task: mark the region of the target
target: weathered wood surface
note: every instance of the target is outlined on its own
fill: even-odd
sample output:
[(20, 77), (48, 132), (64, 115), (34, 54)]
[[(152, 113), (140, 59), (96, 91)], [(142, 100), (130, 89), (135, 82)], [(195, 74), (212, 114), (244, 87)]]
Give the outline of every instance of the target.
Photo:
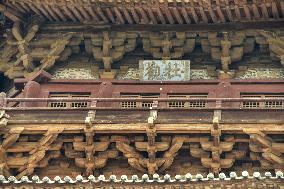
[(275, 26), (272, 31), (263, 29), (251, 30), (246, 29), (234, 31), (235, 30), (225, 31), (191, 31), (187, 29), (183, 31), (165, 31), (161, 30), (157, 32), (136, 30), (130, 31), (105, 30), (93, 32), (84, 27), (75, 32), (73, 27), (61, 25), (63, 31), (49, 30), (45, 30), (48, 28), (57, 28), (56, 24), (52, 27), (40, 22), (39, 20), (34, 20), (29, 27), (22, 29), (19, 22), (14, 23), (12, 30), (7, 35), (7, 41), (5, 48), (1, 49), (1, 54), (0, 71), (5, 73), (6, 76), (12, 79), (16, 78), (31, 77), (41, 70), (49, 71), (57, 62), (66, 62), (71, 55), (80, 53), (80, 45), (83, 45), (86, 53), (85, 57), (92, 57), (96, 63), (102, 62), (104, 69), (100, 71), (96, 71), (101, 79), (115, 79), (118, 69), (113, 69), (112, 65), (122, 60), (128, 53), (132, 52), (141, 47), (145, 53), (150, 55), (155, 59), (163, 59), (167, 60), (174, 59), (180, 59), (192, 53), (201, 45), (202, 53), (210, 56), (212, 61), (217, 64), (221, 63), (221, 70), (210, 70), (217, 74), (220, 79), (234, 78), (243, 74), (248, 68), (248, 66), (244, 66), (238, 69), (232, 69), (232, 64), (244, 60), (244, 55), (258, 51), (258, 45), (260, 45), (261, 50), (271, 54), (271, 60), (278, 60), (282, 61), (283, 39), (282, 28), (278, 29)]
[[(18, 1), (8, 0), (1, 4), (2, 9), (7, 17), (14, 21), (20, 20), (22, 15), (32, 13), (51, 22), (65, 21), (69, 21), (87, 23), (91, 23), (132, 24), (175, 24), (173, 23), (182, 24), (217, 23), (221, 23), (241, 21), (256, 21), (265, 19), (266, 20), (272, 19), (277, 20), (283, 18), (283, 3), (275, 0), (266, 2), (259, 0), (251, 2), (243, 1), (220, 1), (216, 2), (212, 0), (208, 1), (194, 2), (196, 1), (176, 1), (178, 2), (168, 1), (149, 2), (147, 1), (119, 1), (115, 2), (111, 1), (88, 2), (66, 1), (62, 1), (58, 2), (53, 0), (49, 2)], [(106, 2), (109, 6), (105, 6)]]

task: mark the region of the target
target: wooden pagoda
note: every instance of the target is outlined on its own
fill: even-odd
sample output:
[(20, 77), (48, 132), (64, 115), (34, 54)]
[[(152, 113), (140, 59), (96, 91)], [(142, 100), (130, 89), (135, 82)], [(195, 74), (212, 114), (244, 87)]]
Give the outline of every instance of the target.
[(1, 80), (0, 107), (0, 188), (19, 186), (27, 188), (69, 187), (80, 188), (128, 188), (155, 187), (174, 188), (283, 188), (284, 154), (284, 0), (0, 0), (1, 35), (0, 40), (0, 76)]

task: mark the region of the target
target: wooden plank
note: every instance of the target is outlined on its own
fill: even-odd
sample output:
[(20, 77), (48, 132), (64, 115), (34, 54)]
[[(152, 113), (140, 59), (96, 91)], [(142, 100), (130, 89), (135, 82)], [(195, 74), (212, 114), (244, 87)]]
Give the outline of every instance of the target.
[(180, 14), (178, 9), (175, 7), (174, 6), (171, 10), (173, 11), (175, 17), (179, 24), (183, 24), (183, 20)]
[[(109, 146), (109, 142), (94, 142), (94, 151), (101, 151), (99, 152), (107, 150), (108, 146)], [(87, 142), (79, 142), (75, 141), (74, 143), (73, 141), (73, 147), (75, 151), (85, 151), (86, 143)]]
[(105, 15), (104, 14), (102, 9), (100, 8), (102, 7), (97, 7), (95, 10), (101, 18), (105, 23), (109, 23), (109, 21)]
[(60, 18), (60, 19), (65, 22), (68, 20), (66, 18), (61, 11), (61, 9), (60, 11), (58, 7), (53, 7), (53, 9)]
[(115, 7), (113, 8), (117, 18), (118, 18), (118, 19), (120, 23), (120, 24), (124, 24), (125, 22), (125, 21), (120, 11), (117, 7)]
[[(224, 133), (244, 133), (242, 129), (258, 129), (264, 133), (269, 134), (280, 134), (284, 132), (284, 124), (271, 124), (269, 123), (265, 124), (255, 123), (257, 124), (239, 123), (234, 124), (220, 124), (220, 130)], [(156, 124), (158, 134), (159, 133), (170, 133), (174, 132), (177, 133), (211, 133), (212, 124), (198, 123), (193, 123), (191, 124)], [(131, 124), (98, 124), (92, 129), (96, 133), (110, 133), (108, 134), (115, 133), (145, 133), (148, 126), (147, 123), (135, 123)], [(42, 134), (46, 132), (50, 127), (54, 127), (54, 124), (10, 124), (5, 128), (1, 128), (0, 131), (2, 134), (9, 131), (9, 129), (21, 127), (24, 127), (22, 134)], [(56, 126), (59, 128), (64, 128), (64, 131), (61, 133), (81, 133), (86, 126), (83, 124), (57, 124)]]
[(166, 21), (164, 17), (162, 12), (159, 7), (155, 10), (157, 10), (157, 13), (160, 20), (162, 24), (166, 24)]
[(272, 2), (272, 5), (271, 3), (273, 17), (276, 19), (279, 19), (280, 18), (278, 10), (276, 3), (277, 2)]
[(19, 13), (9, 8), (2, 4), (0, 4), (0, 11), (4, 13), (4, 15), (10, 19), (15, 22), (18, 21), (22, 21), (23, 16)]
[[(27, 12), (31, 11), (29, 7), (30, 6), (28, 6), (23, 2), (19, 2), (18, 4), (19, 4), (21, 4), (19, 5), (27, 11), (25, 12)], [(17, 3), (15, 3), (16, 5)]]
[(72, 13), (67, 6), (62, 6), (62, 8), (68, 17), (74, 22), (78, 21), (77, 20), (73, 14)]
[(190, 20), (189, 16), (187, 12), (187, 9), (185, 7), (181, 7), (181, 12), (183, 17), (187, 24), (190, 24), (191, 22), (191, 18)]
[[(208, 19), (203, 8), (203, 7), (200, 6), (199, 8), (199, 12), (200, 12), (203, 23), (208, 23)], [(216, 17), (211, 7), (208, 7), (210, 15), (214, 23), (217, 23)]]
[(242, 20), (242, 18), (239, 7), (238, 5), (235, 5), (234, 10), (236, 16), (238, 20), (238, 21)]
[(230, 21), (233, 22), (234, 20), (230, 6), (226, 6), (226, 13)]
[(46, 10), (38, 4), (35, 4), (36, 8), (40, 10), (45, 17), (50, 21), (54, 21), (53, 20)]
[(46, 10), (48, 13), (53, 19), (53, 20), (58, 21), (60, 21), (60, 17), (59, 19), (58, 16), (52, 11), (55, 9), (51, 9), (48, 5), (45, 4), (43, 5)]
[(280, 2), (281, 9), (282, 15), (283, 18), (284, 16), (284, 2)]
[(108, 17), (111, 21), (113, 23), (115, 23), (116, 22), (110, 8), (107, 8), (105, 9)]
[(268, 11), (266, 6), (263, 2), (261, 5), (262, 15), (265, 16), (263, 17), (267, 19), (268, 17), (269, 19)]
[(217, 8), (216, 9), (221, 22), (225, 23), (226, 21), (223, 13), (220, 7), (221, 6), (217, 6)]
[(246, 4), (242, 6), (244, 7), (243, 8), (246, 16), (246, 20), (251, 20), (251, 16), (249, 8)]
[(190, 8), (190, 12), (195, 22), (195, 23), (199, 23), (199, 20), (194, 8), (194, 7), (191, 6)]
[(76, 7), (69, 4), (67, 4), (68, 10), (69, 8), (72, 12), (72, 14), (73, 12), (75, 16), (79, 21), (84, 22), (84, 20), (85, 20), (79, 12)]
[(147, 23), (148, 24), (150, 22), (148, 17), (146, 13), (142, 7), (138, 7), (138, 9), (142, 17), (141, 19), (142, 23), (146, 24)]
[(140, 23), (140, 20), (138, 15), (133, 5), (132, 7), (131, 5), (130, 9), (131, 15), (132, 13), (133, 18), (137, 25), (138, 24)]
[(163, 9), (162, 9), (165, 13), (168, 21), (169, 21), (170, 24), (174, 24), (175, 22), (173, 18), (170, 9), (169, 11), (169, 7), (165, 7), (167, 6), (163, 7)]
[(6, 5), (11, 8), (14, 9), (21, 11), (20, 12), (25, 14), (27, 11), (27, 10), (22, 7), (20, 3), (19, 5), (17, 2), (12, 3), (10, 2), (6, 2)]
[(129, 24), (133, 24), (134, 23), (133, 20), (128, 11), (128, 9), (125, 9), (127, 8), (123, 6), (122, 9), (123, 12), (125, 17), (126, 17), (127, 20)]
[(260, 16), (257, 5), (254, 3), (252, 4), (252, 8), (254, 15), (254, 16), (256, 19), (260, 19)]
[(150, 7), (146, 8), (146, 9), (151, 20), (153, 24), (158, 24), (157, 20), (153, 12), (151, 7)]
[(77, 7), (79, 11), (81, 14), (81, 15), (85, 16), (84, 17), (87, 21), (91, 21), (92, 19), (88, 13), (83, 6), (79, 6)]
[(99, 22), (99, 19), (92, 7), (88, 6), (89, 7), (84, 7), (89, 14), (91, 15), (92, 19), (94, 19), (95, 22)]
[[(34, 149), (38, 146), (38, 142), (16, 142), (16, 143), (7, 149), (6, 152), (14, 153), (18, 153), (29, 152)], [(62, 142), (56, 142), (54, 143), (53, 143), (49, 149), (51, 151), (61, 150), (60, 149), (62, 145)]]
[(41, 11), (37, 9), (32, 3), (28, 3), (28, 5), (31, 9), (31, 10), (37, 14), (38, 15), (40, 16), (38, 17), (44, 18), (44, 15), (40, 12)]

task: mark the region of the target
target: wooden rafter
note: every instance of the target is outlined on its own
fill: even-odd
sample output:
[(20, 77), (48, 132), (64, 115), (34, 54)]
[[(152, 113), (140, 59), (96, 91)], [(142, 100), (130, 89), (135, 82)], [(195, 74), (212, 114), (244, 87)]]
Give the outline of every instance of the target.
[(4, 13), (4, 15), (10, 19), (15, 22), (20, 21), (22, 21), (23, 15), (18, 12), (2, 4), (0, 4), (0, 11)]
[[(278, 2), (277, 0), (273, 0), (269, 3), (265, 3), (257, 0), (252, 3), (237, 0), (230, 4), (226, 1), (222, 2), (218, 1), (215, 4), (213, 0), (204, 1), (206, 2), (201, 1), (194, 3), (192, 1), (186, 2), (161, 2), (151, 3), (151, 7), (140, 2), (117, 2), (109, 3), (113, 6), (104, 6), (100, 2), (96, 3), (92, 2), (62, 1), (59, 6), (54, 0), (46, 2), (33, 2), (31, 1), (27, 2), (21, 1), (16, 3), (11, 0), (7, 0), (6, 4), (1, 4), (2, 10), (6, 10), (6, 15), (13, 20), (19, 20), (19, 14), (35, 13), (44, 17), (51, 21), (64, 21), (68, 20), (84, 22), (94, 19), (94, 22), (100, 22), (99, 16), (106, 23), (109, 19), (112, 23), (121, 24), (146, 24), (150, 23), (155, 24), (184, 24), (185, 21), (188, 24), (195, 24), (200, 22), (205, 23), (216, 23), (220, 22), (224, 23), (236, 21), (233, 15), (235, 15), (238, 21), (271, 20), (280, 20), (283, 16), (283, 2)], [(156, 13), (158, 15), (160, 22), (157, 22)], [(67, 15), (59, 14), (64, 11)], [(182, 7), (179, 7), (178, 3), (182, 3)], [(192, 17), (195, 22), (190, 22)], [(130, 15), (131, 12), (133, 19)]]

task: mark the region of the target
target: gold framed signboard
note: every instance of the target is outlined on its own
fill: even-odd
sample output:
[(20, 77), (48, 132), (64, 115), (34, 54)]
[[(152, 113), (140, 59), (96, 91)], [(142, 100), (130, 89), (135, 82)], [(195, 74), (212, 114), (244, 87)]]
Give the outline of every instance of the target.
[(141, 60), (139, 62), (140, 80), (147, 81), (189, 81), (190, 79), (190, 61), (188, 60)]

